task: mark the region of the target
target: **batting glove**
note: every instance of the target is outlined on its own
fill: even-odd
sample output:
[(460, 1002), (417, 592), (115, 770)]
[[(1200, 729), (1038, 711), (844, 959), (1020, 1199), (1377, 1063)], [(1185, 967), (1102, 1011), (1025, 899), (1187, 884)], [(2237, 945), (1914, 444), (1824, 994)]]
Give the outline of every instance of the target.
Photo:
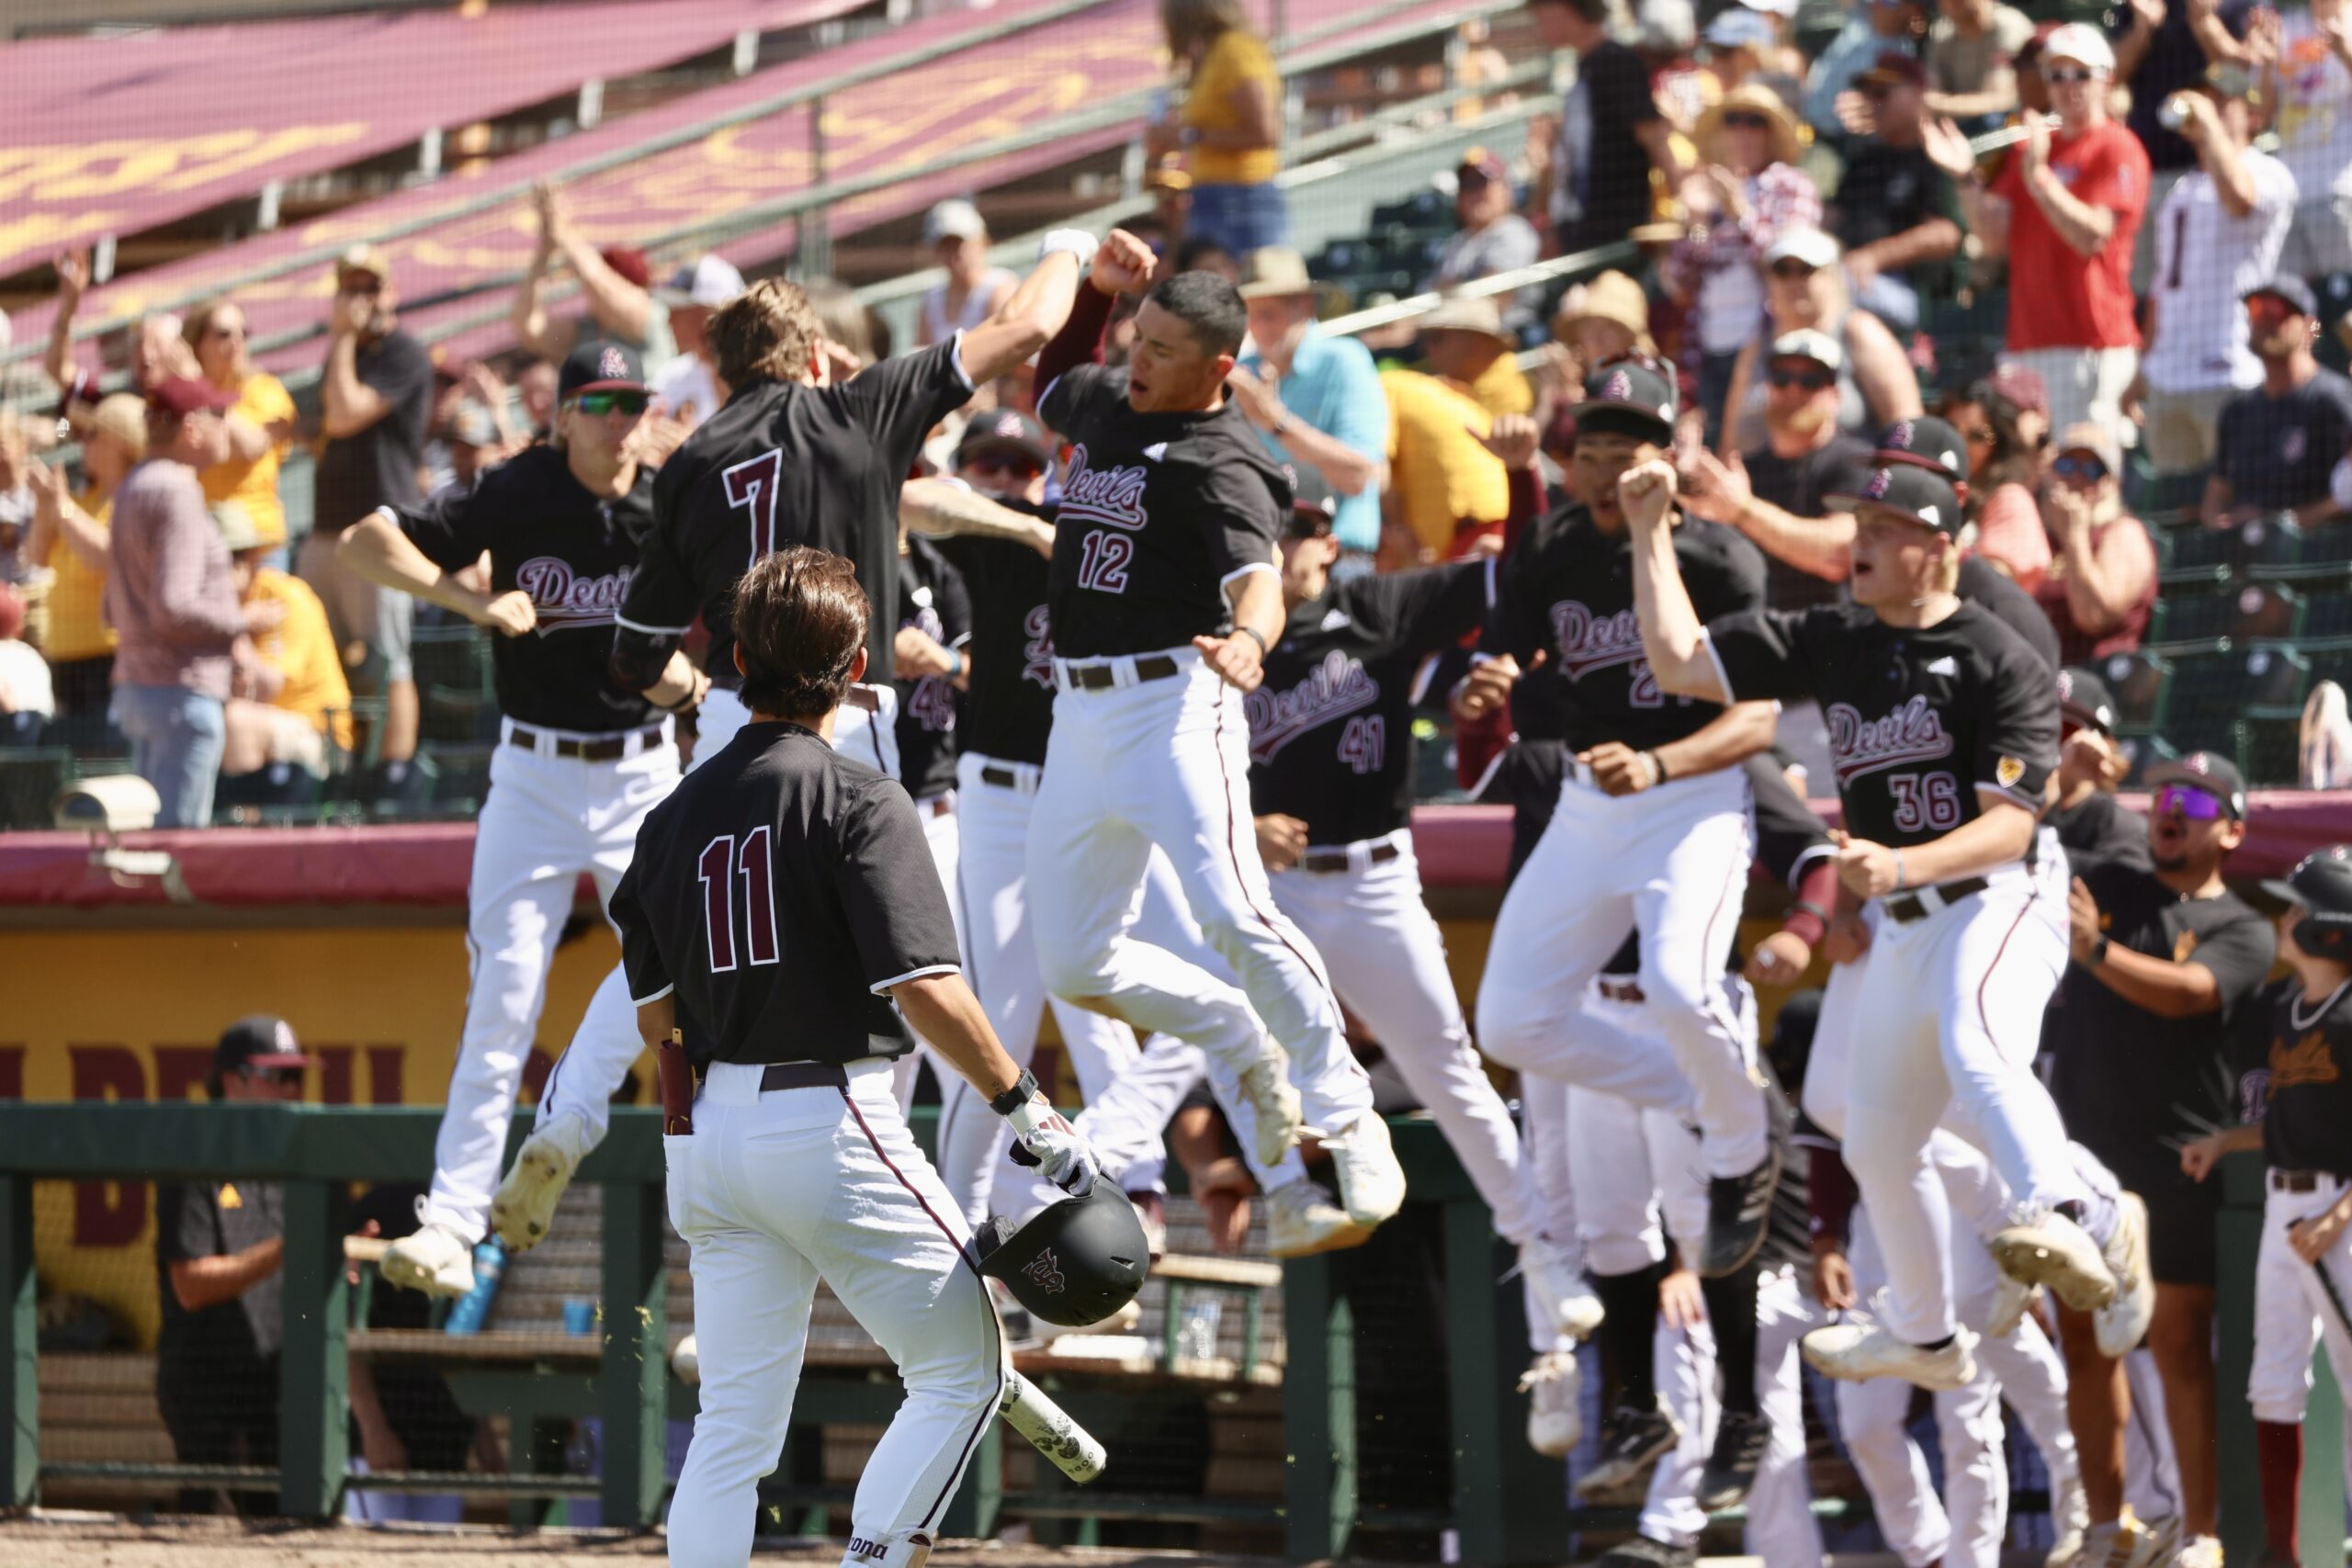
[(1038, 258), (1040, 262), (1057, 253), (1068, 253), (1077, 258), (1081, 266), (1093, 256), (1099, 247), (1099, 242), (1095, 236), (1084, 230), (1073, 228), (1053, 230), (1044, 236), (1039, 244)]
[(1101, 1159), (1083, 1136), (1046, 1100), (1031, 1075), (1024, 1071), (1017, 1086), (993, 1104), (1012, 1125), (1017, 1140), (1011, 1155), (1016, 1164), (1036, 1168), (1047, 1181), (1074, 1196), (1085, 1196), (1101, 1168)]

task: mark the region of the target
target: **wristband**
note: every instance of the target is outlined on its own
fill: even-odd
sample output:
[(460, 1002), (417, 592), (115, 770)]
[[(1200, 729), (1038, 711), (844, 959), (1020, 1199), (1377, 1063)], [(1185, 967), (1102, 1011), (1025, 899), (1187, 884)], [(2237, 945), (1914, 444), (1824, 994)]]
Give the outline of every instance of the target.
[(1895, 890), (1900, 891), (1908, 886), (1907, 872), (1899, 848), (1891, 851), (1894, 862), (1896, 874)]
[(1011, 1117), (1023, 1106), (1043, 1097), (1032, 1072), (1024, 1067), (1013, 1087), (990, 1100), (990, 1107), (998, 1115)]
[(1653, 750), (1644, 753), (1655, 773), (1653, 784), (1662, 784), (1668, 781), (1672, 775), (1659, 752)]
[(2111, 942), (2110, 938), (2103, 932), (2095, 942), (2087, 967), (2096, 970), (2107, 962)]
[(1097, 251), (1099, 242), (1092, 234), (1083, 229), (1063, 228), (1049, 231), (1039, 243), (1037, 256), (1040, 263), (1056, 254), (1069, 254), (1082, 265)]
[(1265, 637), (1250, 626), (1244, 625), (1237, 627), (1238, 634), (1250, 636), (1260, 646), (1261, 660), (1270, 651), (1270, 647)]
[(943, 677), (951, 681), (962, 673), (965, 668), (965, 657), (960, 649), (952, 648), (946, 650), (951, 661)]

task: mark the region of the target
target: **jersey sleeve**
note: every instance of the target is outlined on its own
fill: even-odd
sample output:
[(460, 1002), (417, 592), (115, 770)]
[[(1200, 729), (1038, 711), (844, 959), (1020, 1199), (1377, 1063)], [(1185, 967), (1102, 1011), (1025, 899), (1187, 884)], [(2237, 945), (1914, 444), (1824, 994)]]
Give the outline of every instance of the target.
[(837, 396), (875, 439), (895, 470), (908, 469), (933, 425), (970, 399), (975, 388), (961, 365), (959, 332), (947, 341), (912, 354), (874, 364), (837, 389)]
[(1518, 543), (1501, 558), (1497, 572), (1494, 602), (1487, 613), (1477, 649), (1487, 658), (1513, 657), (1525, 671), (1535, 650), (1547, 645), (1547, 616), (1536, 581), (1537, 532), (1533, 529), (1523, 532)]
[(1749, 757), (1745, 763), (1751, 787), (1757, 836), (1756, 859), (1770, 874), (1793, 886), (1804, 864), (1833, 845), (1826, 825), (1789, 784), (1779, 759), (1770, 750)]
[(1411, 570), (1357, 578), (1351, 585), (1349, 612), (1382, 640), (1392, 642), (1409, 657), (1418, 658), (1458, 644), (1483, 626), (1495, 602), (1499, 563), (1490, 557)]
[(1037, 406), (1037, 420), (1048, 429), (1066, 435), (1074, 434), (1071, 423), (1081, 407), (1102, 389), (1112, 372), (1101, 365), (1083, 364), (1074, 367), (1051, 381), (1041, 395)]
[(1726, 533), (1714, 538), (1713, 547), (1697, 553), (1683, 561), (1685, 578), (1696, 610), (1702, 620), (1711, 621), (1765, 605), (1767, 571), (1762, 553), (1743, 538)]
[(674, 990), (674, 979), (655, 939), (655, 925), (644, 905), (644, 890), (641, 874), (652, 856), (635, 856), (610, 900), (608, 913), (620, 933), (625, 975), (632, 1002), (639, 1006), (661, 999)]
[(610, 671), (616, 683), (628, 692), (643, 691), (659, 680), (672, 652), (683, 644), (699, 609), (692, 570), (681, 549), (682, 520), (680, 485), (667, 469), (655, 481), (655, 524), (641, 543), (639, 558), (618, 613)]
[(910, 797), (897, 782), (882, 778), (865, 789), (843, 815), (835, 884), (868, 987), (876, 995), (912, 978), (960, 970), (958, 944), (940, 875)]
[(2060, 719), (2054, 682), (2037, 656), (2023, 650), (2005, 650), (1996, 655), (1977, 728), (1976, 753), (1972, 761), (1975, 788), (1994, 793), (2033, 813), (2042, 810), (2046, 784), (2057, 761)]
[(489, 547), (492, 520), (498, 514), (495, 497), (485, 499), (483, 484), (468, 489), (450, 486), (412, 505), (383, 508), (403, 533), (428, 559), (447, 571), (458, 571), (473, 565)]
[(1246, 572), (1259, 570), (1276, 570), (1277, 545), (1289, 497), (1278, 498), (1260, 469), (1243, 462), (1218, 463), (1205, 470), (1199, 504), (1208, 517), (1207, 560), (1221, 584), (1229, 583)]
[(937, 569), (934, 590), (937, 610), (946, 635), (945, 641), (949, 648), (961, 648), (970, 641), (973, 631), (973, 593), (961, 566), (943, 552), (933, 551), (933, 561)]
[(199, 1183), (181, 1182), (159, 1184), (156, 1242), (157, 1258), (164, 1263), (196, 1260), (219, 1255), (213, 1201)]
[(2277, 958), (2277, 940), (2271, 924), (2250, 911), (2202, 937), (2187, 961), (2203, 965), (2213, 975), (2221, 1004), (2219, 1010), (2224, 1018), (2233, 1018), (2259, 987)]
[(1711, 621), (1704, 629), (1703, 639), (1726, 695), (1736, 702), (1766, 699), (1796, 700), (1811, 694), (1815, 675), (1809, 648), (1817, 609), (1796, 614), (1753, 608)]

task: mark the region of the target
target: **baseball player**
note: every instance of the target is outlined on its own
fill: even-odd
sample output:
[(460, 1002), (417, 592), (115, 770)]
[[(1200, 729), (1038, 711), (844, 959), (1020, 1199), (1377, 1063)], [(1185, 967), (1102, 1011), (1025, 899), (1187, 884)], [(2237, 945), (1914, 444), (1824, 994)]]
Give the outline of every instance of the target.
[[(1170, 1033), (1240, 1066), (1265, 1155), (1295, 1100), (1333, 1158), (1342, 1210), (1367, 1230), (1401, 1207), (1405, 1185), (1365, 1075), (1348, 1050), (1339, 1007), (1315, 950), (1273, 904), (1251, 827), (1243, 694), (1257, 688), (1283, 620), (1274, 542), (1291, 506), (1290, 484), (1223, 388), (1244, 332), (1244, 309), (1232, 285), (1210, 274), (1181, 273), (1152, 289), (1138, 310), (1128, 366), (1114, 371), (1098, 363), (1115, 296), (1149, 277), (1149, 260), (1104, 249), (1062, 335), (1039, 359), (1040, 419), (1073, 444), (1051, 564), (1049, 604), (1057, 700), (1028, 851), (1029, 889), (1047, 983), (1057, 993), (1149, 1032)], [(1241, 979), (1238, 991), (1130, 931), (1131, 908), (1155, 845), (1168, 856), (1193, 919)], [(1295, 1089), (1277, 1079), (1285, 1050)]]
[[(585, 871), (608, 906), (647, 814), (679, 777), (672, 719), (607, 674), (613, 625), (652, 521), (653, 476), (628, 450), (650, 398), (635, 350), (600, 342), (572, 351), (559, 371), (556, 437), (486, 472), (472, 490), (447, 489), (415, 505), (379, 509), (343, 536), (338, 558), (366, 580), (444, 606), (499, 633), (492, 652), (503, 726), (476, 836), (468, 901), (470, 979), (463, 1033), (436, 1146), (435, 1170), (421, 1228), (390, 1246), (380, 1266), (387, 1280), (439, 1294), (462, 1295), (473, 1286), (472, 1247), (484, 1236), (522, 1069), (531, 1049), (556, 942)], [(600, 987), (540, 1096), (536, 1130), (515, 1168), (532, 1173), (500, 1212), (501, 1233), (516, 1247), (538, 1240), (572, 1168), (604, 1135), (610, 1095), (639, 1054), (623, 977), (617, 968)], [(488, 551), (492, 589), (479, 594), (456, 579)], [(668, 678), (682, 682), (690, 672), (676, 656)]]
[(1878, 900), (1883, 914), (1860, 1003), (1873, 1025), (1873, 1049), (1851, 1054), (1846, 1159), (1877, 1216), (1890, 1278), (1886, 1322), (1819, 1329), (1805, 1339), (1807, 1359), (1834, 1377), (1902, 1376), (1928, 1387), (1961, 1386), (1973, 1377), (1973, 1337), (1953, 1316), (1948, 1255), (1949, 1211), (1925, 1155), (1947, 1106), (1985, 1149), (2020, 1207), (1995, 1242), (2005, 1270), (2092, 1312), (2116, 1300), (2118, 1267), (2101, 1255), (2101, 1241), (2130, 1240), (2115, 1209), (2077, 1178), (2055, 1108), (2030, 1068), (2041, 1017), (2064, 961), (2064, 857), (2053, 842), (2037, 844), (2037, 818), (2058, 750), (2054, 673), (2014, 634), (1955, 594), (1959, 502), (1949, 481), (1926, 466), (1873, 468), (1854, 495), (1853, 607), (1821, 606), (1802, 615), (1747, 614), (1703, 624), (1684, 588), (1667, 525), (1674, 472), (1653, 462), (1631, 470), (1621, 483), (1634, 550), (1644, 647), (1662, 688), (1705, 698), (1814, 696), (1829, 717), (1847, 827), (1838, 852), (1841, 882), (1852, 896)]
[[(1770, 743), (1770, 704), (1717, 707), (1662, 692), (1641, 652), (1617, 478), (1625, 468), (1657, 457), (1670, 439), (1675, 402), (1670, 378), (1631, 359), (1594, 372), (1579, 407), (1574, 464), (1584, 502), (1550, 514), (1527, 532), (1506, 561), (1477, 665), (1455, 691), (1454, 712), (1470, 722), (1502, 705), (1522, 676), (1551, 684), (1563, 707), (1571, 763), (1552, 819), (1500, 909), (1476, 1008), (1481, 1043), (1489, 1055), (1513, 1067), (1622, 1094), (1643, 1104), (1673, 1105), (1688, 1083), (1704, 1134), (1711, 1179), (1709, 1236), (1700, 1272), (1730, 1273), (1761, 1245), (1774, 1180), (1764, 1101), (1748, 1052), (1720, 1004), (1718, 980), (1733, 935), (1753, 848), (1746, 775), (1733, 765)], [(1640, 987), (1665, 1038), (1627, 1057), (1574, 1022), (1589, 987), (1631, 926), (1640, 931)], [(1715, 615), (1761, 604), (1765, 570), (1756, 548), (1727, 528), (1691, 520), (1673, 530), (1699, 594)]]
[[(641, 1035), (662, 1061), (669, 1219), (690, 1244), (701, 1377), (700, 1409), (670, 1517), (669, 1560), (684, 1568), (739, 1568), (749, 1562), (759, 1483), (782, 1453), (816, 1285), (822, 1279), (893, 1359), (908, 1395), (864, 1469), (853, 1506), (846, 1568), (919, 1568), (982, 1431), (997, 1412), (1008, 1364), (997, 1317), (956, 1208), (912, 1138), (890, 1089), (890, 1061), (911, 1049), (910, 1024), (1010, 1122), (1042, 1171), (1071, 1193), (1090, 1190), (1094, 1156), (999, 1045), (959, 972), (954, 924), (917, 817), (902, 786), (831, 747), (837, 705), (870, 660), (867, 604), (848, 560), (794, 546), (762, 557), (737, 586), (729, 646), (750, 721), (644, 821), (645, 848), (612, 900)], [(697, 1092), (673, 1033), (682, 1012), (703, 1021), (712, 1043)]]

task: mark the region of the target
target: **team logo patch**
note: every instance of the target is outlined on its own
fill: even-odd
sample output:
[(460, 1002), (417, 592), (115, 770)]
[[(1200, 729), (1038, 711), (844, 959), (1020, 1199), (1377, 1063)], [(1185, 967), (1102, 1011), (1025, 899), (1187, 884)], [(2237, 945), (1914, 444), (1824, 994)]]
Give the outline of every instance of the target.
[(1048, 1247), (1023, 1269), (1023, 1274), (1041, 1290), (1049, 1294), (1061, 1293), (1066, 1288), (1066, 1280), (1059, 1269), (1054, 1252)]
[(2198, 934), (2195, 931), (2183, 931), (2177, 939), (2173, 953), (2173, 960), (2176, 964), (2186, 962), (2199, 944)]
[(2297, 462), (2303, 457), (2307, 449), (2308, 440), (2307, 433), (2302, 427), (2297, 426), (2289, 429), (2285, 432), (2280, 444), (2280, 454), (2282, 461), (2290, 464)]
[(607, 379), (629, 379), (626, 356), (616, 345), (606, 345), (600, 353), (598, 370), (600, 378)]
[(2021, 760), (2006, 756), (1998, 759), (1996, 769), (1996, 781), (2002, 788), (2012, 788), (2024, 777), (2025, 766)]
[(1860, 493), (1862, 499), (1871, 501), (1883, 500), (1891, 487), (1894, 477), (1892, 469), (1883, 468), (1875, 469)]
[(1608, 400), (1630, 400), (1632, 386), (1629, 374), (1622, 369), (1612, 373), (1604, 384), (1601, 390), (1602, 399)]
[(2179, 764), (2185, 771), (2202, 775), (2210, 773), (2211, 770), (2211, 761), (2209, 754), (2202, 751), (2193, 753)]
[(1904, 420), (1895, 423), (1887, 432), (1883, 446), (1889, 450), (1908, 451), (1914, 449), (1915, 433), (1912, 422)]

